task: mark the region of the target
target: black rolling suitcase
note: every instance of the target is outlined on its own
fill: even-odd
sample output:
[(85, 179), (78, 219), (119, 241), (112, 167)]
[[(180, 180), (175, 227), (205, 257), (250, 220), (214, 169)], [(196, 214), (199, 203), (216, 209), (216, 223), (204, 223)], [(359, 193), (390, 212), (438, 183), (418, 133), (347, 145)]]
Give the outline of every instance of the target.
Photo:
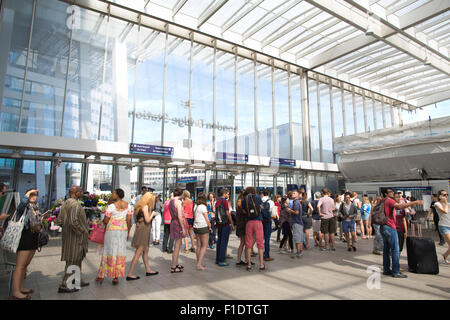
[(409, 236), (406, 238), (407, 256), (409, 271), (414, 273), (425, 274), (439, 274), (439, 268), (435, 245), (433, 240), (430, 238)]

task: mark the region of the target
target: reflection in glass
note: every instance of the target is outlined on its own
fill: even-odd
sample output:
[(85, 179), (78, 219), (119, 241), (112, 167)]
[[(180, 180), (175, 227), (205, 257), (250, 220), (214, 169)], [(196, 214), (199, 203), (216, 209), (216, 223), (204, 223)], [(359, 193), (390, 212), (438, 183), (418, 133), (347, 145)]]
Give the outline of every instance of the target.
[(213, 48), (198, 45), (194, 45), (193, 53), (192, 98), (193, 103), (192, 110), (192, 119), (194, 123), (192, 130), (193, 148), (199, 151), (212, 152), (213, 118)]
[(254, 65), (253, 61), (241, 58), (238, 58), (237, 71), (238, 115), (238, 154), (256, 154), (255, 141), (254, 110)]
[(360, 95), (355, 93), (355, 98), (357, 127), (357, 133), (360, 133), (365, 132), (364, 114), (363, 105), (363, 97)]
[(367, 120), (367, 128), (368, 132), (373, 131), (375, 128), (374, 120), (373, 107), (373, 101), (371, 98), (365, 97), (365, 104)]
[(187, 142), (188, 134), (189, 107), (196, 107), (189, 100), (190, 66), (190, 42), (182, 39), (169, 36), (168, 44), (167, 71), (167, 82), (166, 111), (167, 117), (164, 132), (164, 145), (179, 148), (183, 148), (183, 142)]
[[(128, 71), (129, 85), (128, 95), (129, 99), (128, 107), (129, 113), (133, 114), (134, 102), (134, 94), (136, 90), (136, 112), (134, 128), (134, 143), (157, 145), (161, 145), (162, 107), (164, 76), (164, 62), (165, 34), (158, 33), (146, 28), (141, 28), (139, 36), (140, 45), (133, 49), (129, 54), (134, 64), (138, 58), (137, 77), (135, 64), (131, 66)], [(129, 129), (132, 130), (132, 120)]]
[(334, 116), (334, 121), (335, 137), (340, 137), (344, 135), (343, 124), (342, 102), (342, 100), (341, 89), (338, 88), (333, 86), (332, 89), (333, 108)]
[(291, 85), (292, 107), (292, 118), (293, 140), (293, 159), (303, 160), (303, 135), (302, 106), (301, 108), (302, 100), (300, 82), (300, 76), (291, 74)]
[(288, 78), (288, 73), (283, 70), (275, 69), (274, 74), (275, 96), (275, 105), (276, 129), (274, 133), (276, 137), (275, 152), (270, 156), (278, 158), (291, 158), (290, 149), (289, 113), (289, 101)]
[(332, 129), (331, 117), (330, 100), (330, 88), (328, 84), (319, 83), (320, 95), (321, 120), (322, 140), (322, 161), (325, 162), (333, 163), (333, 152)]
[(257, 116), (258, 122), (258, 142), (259, 156), (266, 156), (270, 157), (272, 154), (272, 131), (273, 126), (272, 107), (272, 88), (271, 67), (261, 64), (257, 64), (257, 108), (258, 112)]
[(235, 118), (234, 95), (234, 55), (222, 52), (217, 54), (216, 77), (216, 139), (217, 143), (215, 151), (220, 152), (235, 153), (234, 139), (235, 135), (234, 131), (235, 127), (234, 116)]
[(348, 91), (344, 90), (344, 94), (345, 114), (346, 134), (347, 135), (353, 135), (355, 132), (354, 121), (353, 106), (353, 102), (352, 93)]
[[(32, 13), (32, 2), (23, 0), (4, 1), (1, 14), (0, 51), (0, 96), (2, 100), (0, 102), (0, 132), (17, 132), (19, 125), (19, 117), (25, 69), (27, 51)], [(31, 84), (28, 80), (25, 87), (25, 92), (29, 94), (31, 90)], [(30, 107), (30, 103), (28, 101), (23, 104), (28, 116)]]

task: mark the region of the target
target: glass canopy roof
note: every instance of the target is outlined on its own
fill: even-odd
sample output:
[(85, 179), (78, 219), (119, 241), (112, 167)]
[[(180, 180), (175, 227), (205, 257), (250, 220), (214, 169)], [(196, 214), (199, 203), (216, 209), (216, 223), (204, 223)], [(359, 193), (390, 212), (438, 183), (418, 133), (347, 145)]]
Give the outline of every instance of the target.
[[(450, 1), (431, 0), (242, 0), (116, 0), (111, 2), (145, 13), (151, 17), (177, 25), (189, 31), (193, 30), (243, 47), (313, 71), (404, 102), (411, 108), (423, 106), (450, 99)], [(91, 4), (96, 1), (82, 0), (78, 2)]]

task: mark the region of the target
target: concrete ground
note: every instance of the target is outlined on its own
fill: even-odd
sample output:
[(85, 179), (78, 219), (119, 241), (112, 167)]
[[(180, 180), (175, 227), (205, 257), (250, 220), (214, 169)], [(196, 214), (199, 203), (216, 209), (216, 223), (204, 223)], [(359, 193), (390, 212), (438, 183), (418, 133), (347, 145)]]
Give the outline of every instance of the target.
[[(176, 300), (181, 299), (206, 300), (217, 299), (221, 300), (260, 299), (266, 300), (329, 299), (352, 299), (375, 300), (381, 299), (408, 300), (441, 300), (450, 298), (450, 265), (444, 265), (442, 255), (448, 246), (436, 246), (440, 270), (439, 275), (428, 275), (416, 274), (406, 271), (408, 279), (399, 279), (381, 275), (380, 289), (368, 289), (367, 281), (371, 274), (367, 269), (370, 265), (382, 269), (382, 257), (372, 254), (373, 239), (358, 239), (356, 252), (347, 252), (345, 243), (337, 241), (335, 252), (322, 252), (317, 247), (306, 251), (301, 259), (291, 259), (289, 254), (279, 254), (275, 231), (271, 239), (271, 255), (275, 260), (267, 263), (268, 270), (259, 272), (256, 264), (252, 272), (248, 272), (245, 267), (235, 266), (239, 240), (234, 233), (230, 237), (228, 252), (232, 257), (227, 260), (231, 266), (221, 267), (214, 264), (216, 251), (208, 248), (205, 259), (206, 271), (195, 270), (196, 260), (195, 253), (181, 254), (180, 261), (185, 267), (185, 272), (173, 275), (169, 271), (171, 255), (161, 252), (160, 247), (150, 246), (150, 265), (153, 270), (160, 271), (159, 275), (146, 277), (142, 259), (138, 264), (134, 273), (142, 278), (135, 281), (126, 281), (122, 278), (116, 287), (107, 278), (101, 286), (94, 281), (101, 257), (96, 253), (96, 245), (90, 241), (88, 256), (83, 263), (82, 279), (91, 283), (76, 293), (68, 294), (57, 293), (64, 269), (65, 263), (60, 261), (61, 247), (61, 237), (51, 238), (49, 244), (36, 254), (28, 270), (25, 287), (35, 289), (32, 300), (125, 300), (152, 300), (159, 299)], [(8, 273), (1, 271), (0, 276), (0, 299), (8, 299)], [(127, 258), (127, 270), (134, 253), (130, 239), (128, 243)], [(407, 270), (406, 245), (400, 259), (402, 269)], [(424, 236), (431, 236), (437, 241), (434, 231), (424, 230)], [(257, 257), (252, 259), (257, 263)]]

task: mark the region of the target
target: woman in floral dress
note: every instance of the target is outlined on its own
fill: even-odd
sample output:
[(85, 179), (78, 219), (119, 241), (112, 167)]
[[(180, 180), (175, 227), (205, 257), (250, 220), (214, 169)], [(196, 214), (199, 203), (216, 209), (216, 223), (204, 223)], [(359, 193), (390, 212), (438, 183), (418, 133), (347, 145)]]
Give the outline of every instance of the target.
[(105, 217), (103, 221), (106, 225), (103, 254), (96, 281), (102, 283), (105, 276), (109, 278), (113, 278), (113, 284), (118, 284), (120, 278), (125, 278), (126, 252), (126, 243), (129, 238), (129, 234), (132, 224), (131, 220), (132, 212), (131, 208), (127, 202), (123, 200), (124, 196), (124, 191), (121, 189), (117, 189), (112, 192), (111, 200), (113, 203), (108, 206), (106, 210)]

